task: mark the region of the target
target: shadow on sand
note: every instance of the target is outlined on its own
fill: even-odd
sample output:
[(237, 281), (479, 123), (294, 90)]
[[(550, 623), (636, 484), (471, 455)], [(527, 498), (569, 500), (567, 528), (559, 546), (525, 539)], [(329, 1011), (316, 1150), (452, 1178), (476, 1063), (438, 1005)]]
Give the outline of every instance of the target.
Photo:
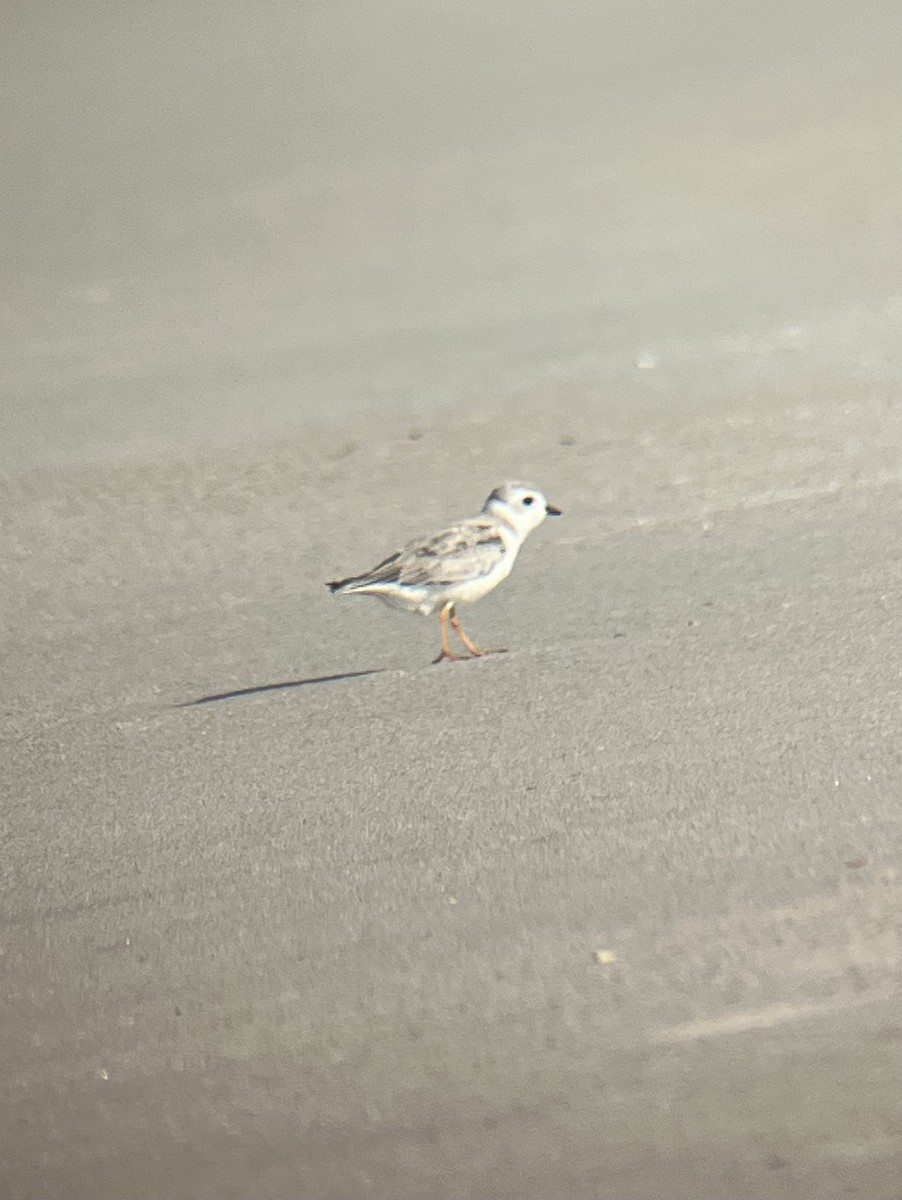
[(241, 689), (208, 695), (176, 705), (177, 708), (191, 707), (268, 692), (336, 682), (385, 672), (389, 668), (376, 668), (364, 670), (251, 686)]

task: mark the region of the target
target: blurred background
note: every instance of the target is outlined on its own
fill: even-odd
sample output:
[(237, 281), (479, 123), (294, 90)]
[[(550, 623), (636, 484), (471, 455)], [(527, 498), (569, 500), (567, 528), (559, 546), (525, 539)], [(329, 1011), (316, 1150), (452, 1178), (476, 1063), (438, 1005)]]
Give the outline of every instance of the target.
[[(0, 1002), (0, 1195), (7, 1200), (779, 1200), (898, 1200), (902, 1175), (899, 674), (902, 495), (902, 7), (897, 0), (510, 0), (33, 0), (8, 0), (0, 30)], [(472, 637), (511, 653), (433, 670), (437, 623), (329, 597), (322, 581), (369, 566), (402, 539), (474, 510), (502, 478), (532, 478), (566, 514), (533, 534), (511, 579), (467, 616)]]
[(898, 375), (902, 262), (902, 88), (898, 66), (902, 16), (895, 0), (736, 4), (713, 0), (489, 4), (476, 0), (182, 3), (64, 3), (8, 4), (2, 34), (0, 224), (3, 259), (0, 469), (88, 460), (154, 449), (237, 442), (372, 408), (426, 418), (438, 408), (474, 409), (548, 384), (551, 399), (578, 394), (603, 408), (627, 401), (679, 406), (700, 389), (728, 402), (753, 390), (795, 398), (841, 375), (880, 382)]

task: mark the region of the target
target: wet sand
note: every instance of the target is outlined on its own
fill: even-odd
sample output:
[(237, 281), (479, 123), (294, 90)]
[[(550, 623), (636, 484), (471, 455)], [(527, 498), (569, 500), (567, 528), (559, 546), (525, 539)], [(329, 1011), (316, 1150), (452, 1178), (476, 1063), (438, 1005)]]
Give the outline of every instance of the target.
[[(888, 8), (867, 37), (849, 6), (821, 6), (819, 28), (706, 24), (704, 5), (666, 28), (654, 6), (617, 26), (602, 90), (578, 27), (537, 57), (519, 108), (490, 69), (500, 43), (534, 47), (535, 31), (450, 6), (440, 47), (399, 5), (365, 21), (311, 19), (320, 70), (298, 83), (274, 33), (236, 6), (222, 30), (197, 21), (167, 77), (163, 17), (105, 31), (120, 60), (119, 168), (107, 165), (110, 128), (82, 116), (83, 142), (53, 160), (71, 198), (38, 210), (6, 197), (19, 222), (3, 381), (0, 717), (3, 835), (0, 1192), (11, 1200), (239, 1200), (429, 1200), (896, 1198), (902, 1165), (898, 670), (902, 427), (898, 380), (898, 95), (883, 57), (895, 15)], [(510, 580), (466, 616), (472, 635), (508, 654), (433, 668), (438, 624), (328, 595), (321, 581), (368, 563), (400, 538), (468, 512), (507, 476), (533, 478), (566, 513), (532, 535)], [(38, 125), (60, 138), (79, 122), (51, 102), (67, 41), (49, 20), (21, 18), (16, 63), (42, 47), (47, 97)], [(168, 115), (140, 173), (138, 102), (190, 77), (196, 101), (194, 133)], [(266, 142), (243, 110), (235, 117), (232, 175), (225, 171), (223, 62), (270, 117)], [(78, 193), (91, 214), (102, 179), (110, 201), (93, 237), (77, 242)], [(285, 132), (303, 90), (311, 114), (306, 160)], [(410, 34), (409, 104), (398, 104), (398, 30)], [(469, 64), (450, 105), (431, 60)]]

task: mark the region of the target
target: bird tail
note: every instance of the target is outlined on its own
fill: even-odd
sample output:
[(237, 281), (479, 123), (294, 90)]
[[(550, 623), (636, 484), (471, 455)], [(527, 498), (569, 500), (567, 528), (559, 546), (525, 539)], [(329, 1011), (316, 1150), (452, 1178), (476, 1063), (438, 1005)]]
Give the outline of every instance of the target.
[(346, 589), (351, 590), (354, 585), (363, 581), (363, 577), (357, 576), (336, 580), (326, 582), (326, 585), (332, 594), (340, 593)]

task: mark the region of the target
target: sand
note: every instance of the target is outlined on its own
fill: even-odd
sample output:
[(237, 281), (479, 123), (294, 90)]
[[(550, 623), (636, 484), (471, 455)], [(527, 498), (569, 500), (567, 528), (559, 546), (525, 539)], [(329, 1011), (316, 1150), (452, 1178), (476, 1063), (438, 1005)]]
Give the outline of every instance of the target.
[[(895, 13), (866, 38), (846, 5), (826, 6), (814, 44), (801, 26), (742, 27), (748, 62), (726, 71), (736, 31), (693, 10), (669, 58), (655, 5), (613, 27), (623, 52), (608, 51), (617, 120), (597, 145), (575, 102), (593, 77), (577, 29), (539, 57), (521, 111), (505, 110), (477, 53), (464, 81), (488, 106), (457, 111), (433, 82), (429, 55), (456, 62), (473, 14), (449, 5), (444, 51), (397, 5), (362, 34), (311, 16), (325, 67), (304, 94), (391, 116), (408, 141), (401, 161), (373, 116), (378, 161), (337, 118), (313, 157), (277, 171), (284, 140), (256, 143), (248, 114), (238, 119), (236, 176), (223, 179), (219, 143), (167, 192), (150, 166), (195, 164), (193, 136), (156, 147), (146, 177), (107, 165), (106, 236), (89, 251), (69, 241), (74, 202), (38, 213), (18, 202), (22, 256), (44, 254), (12, 273), (0, 489), (0, 739), (3, 834), (0, 1192), (11, 1200), (363, 1200), (645, 1200), (897, 1197), (902, 1160), (898, 910), (902, 896), (898, 739), (902, 486), (898, 332), (898, 88), (883, 57)], [(329, 595), (322, 581), (373, 562), (399, 539), (470, 512), (506, 476), (532, 478), (566, 514), (531, 536), (511, 579), (466, 615), (468, 631), (507, 654), (436, 668), (438, 623)], [(243, 88), (276, 74), (263, 106), (298, 97), (272, 25), (243, 56), (196, 14), (193, 36), (214, 47), (194, 86), (201, 134), (222, 124), (211, 62), (230, 62)], [(138, 97), (157, 97), (166, 42), (159, 14), (142, 32), (107, 29)], [(44, 127), (66, 132), (69, 115), (51, 104), (62, 29), (22, 16), (17, 62), (44, 49)], [(408, 88), (435, 108), (398, 105), (390, 50), (407, 19), (420, 64)], [(533, 46), (529, 23), (500, 15), (475, 26), (488, 60), (500, 41)], [(535, 107), (563, 76), (571, 46), (579, 88), (555, 116)], [(89, 119), (82, 151), (100, 170), (109, 133)], [(284, 248), (302, 202), (326, 215)], [(368, 91), (353, 90), (365, 44), (378, 49)], [(261, 221), (250, 255), (235, 196)], [(186, 262), (178, 238), (219, 253)], [(246, 35), (250, 17), (236, 5), (231, 30)], [(706, 46), (690, 71), (683, 50)], [(57, 171), (76, 178), (68, 149)]]

